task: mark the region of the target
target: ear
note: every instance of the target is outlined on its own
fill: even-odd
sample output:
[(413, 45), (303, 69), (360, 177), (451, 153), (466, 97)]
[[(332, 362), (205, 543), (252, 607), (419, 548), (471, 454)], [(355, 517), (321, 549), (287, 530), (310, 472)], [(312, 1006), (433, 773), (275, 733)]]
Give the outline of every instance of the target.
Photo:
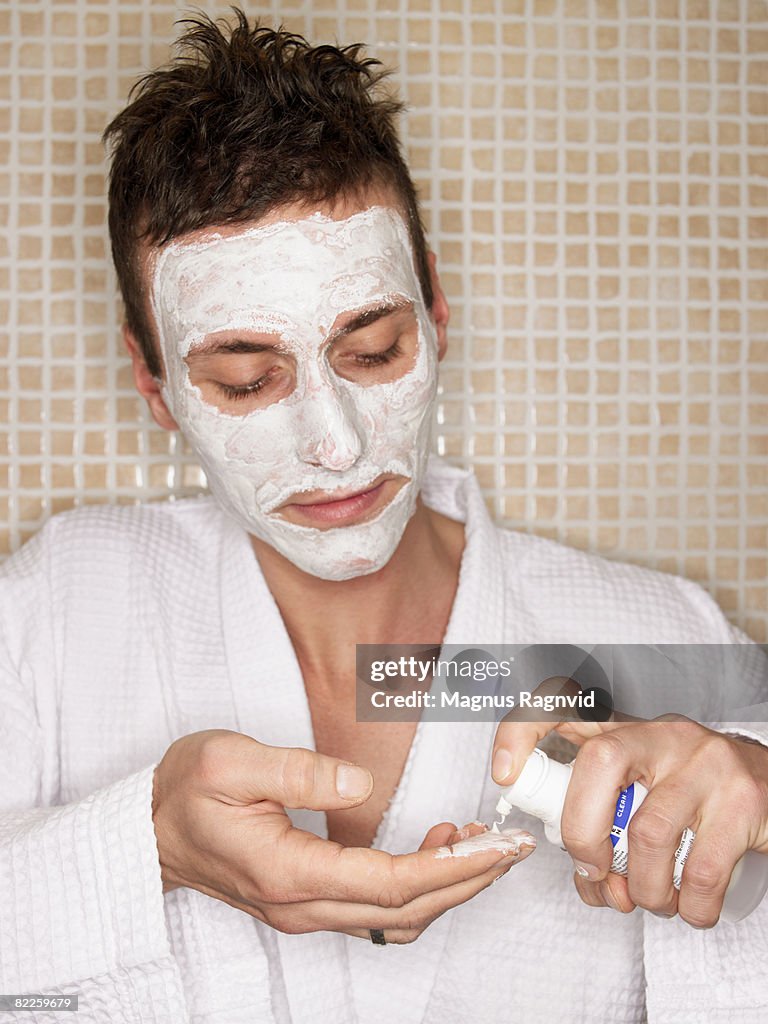
[(441, 286), (436, 268), (436, 254), (430, 250), (427, 255), (433, 294), (431, 313), (437, 329), (438, 347), (438, 358), (442, 361), (447, 349), (447, 327), (450, 317), (450, 312), (446, 298)]
[(148, 368), (140, 345), (135, 336), (128, 326), (124, 324), (122, 330), (123, 340), (131, 358), (133, 374), (135, 385), (141, 396), (146, 400), (155, 421), (162, 429), (173, 430), (179, 430), (178, 426), (168, 410), (160, 390), (160, 382), (153, 376)]

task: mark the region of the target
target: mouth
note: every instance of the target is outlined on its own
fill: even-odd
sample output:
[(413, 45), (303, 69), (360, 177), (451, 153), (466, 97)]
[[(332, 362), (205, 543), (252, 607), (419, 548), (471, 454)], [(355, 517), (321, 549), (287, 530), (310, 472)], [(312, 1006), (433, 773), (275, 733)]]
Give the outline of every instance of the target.
[(298, 496), (296, 500), (287, 503), (276, 511), (289, 521), (302, 525), (309, 523), (337, 525), (345, 524), (365, 516), (385, 503), (392, 488), (386, 486), (394, 481), (389, 477), (385, 477), (362, 491), (311, 492), (307, 495)]

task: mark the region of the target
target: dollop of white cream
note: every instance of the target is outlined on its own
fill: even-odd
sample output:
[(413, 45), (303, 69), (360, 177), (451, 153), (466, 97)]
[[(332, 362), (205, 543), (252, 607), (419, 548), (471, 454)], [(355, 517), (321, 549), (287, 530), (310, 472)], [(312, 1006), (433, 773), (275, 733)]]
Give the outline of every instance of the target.
[(524, 830), (518, 829), (510, 829), (495, 833), (488, 831), (463, 839), (451, 846), (439, 847), (436, 853), (437, 858), (470, 856), (476, 853), (492, 850), (508, 855), (512, 854), (517, 855), (521, 853), (524, 846), (536, 848), (536, 840), (534, 836)]

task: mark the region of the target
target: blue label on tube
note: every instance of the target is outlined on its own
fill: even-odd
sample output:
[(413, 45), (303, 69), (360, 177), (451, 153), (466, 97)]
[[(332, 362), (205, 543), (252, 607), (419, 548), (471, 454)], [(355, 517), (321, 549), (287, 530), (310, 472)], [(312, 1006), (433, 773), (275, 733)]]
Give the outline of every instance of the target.
[(634, 798), (634, 783), (626, 789), (622, 791), (617, 802), (613, 825), (610, 838), (613, 846), (615, 846), (629, 821)]

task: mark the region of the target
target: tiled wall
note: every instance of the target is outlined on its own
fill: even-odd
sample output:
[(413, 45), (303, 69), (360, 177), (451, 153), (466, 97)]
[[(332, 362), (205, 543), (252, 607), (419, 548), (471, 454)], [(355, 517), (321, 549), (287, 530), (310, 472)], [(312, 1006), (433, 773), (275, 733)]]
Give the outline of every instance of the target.
[[(475, 466), (495, 514), (508, 524), (694, 578), (709, 586), (729, 616), (759, 641), (768, 641), (768, 8), (764, 0), (343, 0), (243, 5), (316, 41), (368, 41), (374, 54), (398, 68), (397, 81), (411, 105), (406, 127), (409, 152), (453, 311), (450, 354), (444, 365), (438, 436), (439, 451)], [(106, 247), (102, 131), (138, 74), (166, 58), (173, 20), (189, 8), (160, 0), (13, 0), (0, 11), (3, 164), (2, 297), (11, 327), (0, 375), (0, 407), (11, 454), (2, 464), (3, 552), (13, 550), (53, 513), (78, 503), (156, 498), (195, 491), (202, 481), (179, 440), (153, 427), (135, 394), (119, 341), (119, 305)], [(228, 9), (201, 0), (210, 13)]]

